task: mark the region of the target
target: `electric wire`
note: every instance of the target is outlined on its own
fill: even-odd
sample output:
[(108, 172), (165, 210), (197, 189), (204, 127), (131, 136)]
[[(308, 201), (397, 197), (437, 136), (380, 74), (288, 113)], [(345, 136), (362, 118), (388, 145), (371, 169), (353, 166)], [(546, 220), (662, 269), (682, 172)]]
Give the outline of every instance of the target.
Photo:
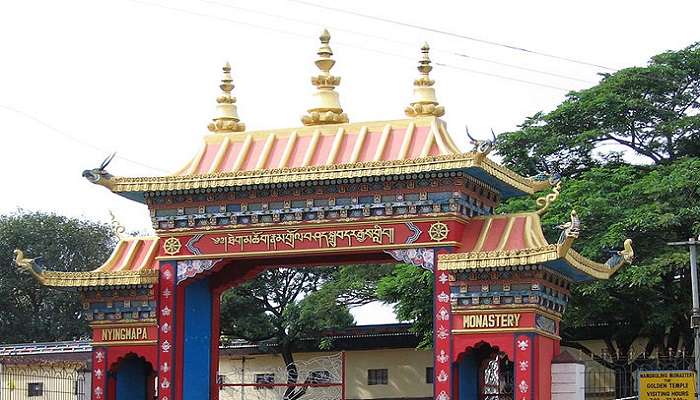
[[(214, 19), (218, 20), (246, 26), (257, 29), (271, 31), (283, 34), (307, 39), (313, 36), (278, 28), (255, 24), (226, 17), (218, 16), (161, 4), (140, 0), (126, 0), (130, 2), (168, 10), (201, 17)], [(572, 89), (523, 79), (510, 77), (498, 74), (457, 66), (445, 63), (434, 63), (439, 66), (472, 73), (541, 87), (559, 91), (570, 92)], [(338, 41), (334, 41), (334, 45), (338, 45), (389, 56), (415, 61), (415, 58), (404, 55)]]
[[(596, 82), (580, 78), (557, 73), (498, 61), (486, 58), (470, 55), (463, 52), (463, 50), (445, 50), (432, 46), (431, 50), (463, 58), (526, 71), (590, 84), (595, 84)], [(203, 3), (229, 8), (246, 12), (280, 19), (312, 26), (319, 26), (318, 22), (296, 18), (235, 5), (229, 3), (213, 0), (196, 0)], [(383, 36), (348, 29), (326, 24), (325, 26), (335, 31), (348, 33), (397, 44), (411, 48), (415, 48), (415, 43), (397, 40)]]
[[(37, 117), (33, 115), (13, 107), (5, 105), (0, 105), (0, 108), (13, 112), (42, 126), (67, 139), (74, 142), (102, 153), (105, 154), (110, 154), (112, 151), (102, 148), (87, 141), (81, 139), (63, 130), (57, 128)], [(115, 157), (129, 163), (145, 168), (163, 173), (168, 173), (168, 171), (154, 167), (139, 161), (117, 154)]]
[(365, 14), (358, 12), (319, 4), (303, 0), (287, 0), (287, 1), (308, 6), (361, 17), (395, 25), (412, 28), (468, 40), (490, 45), (497, 46), (527, 53), (578, 64), (601, 68), (613, 71), (616, 69), (607, 66), (543, 52), (503, 43), (482, 39), (439, 29), (430, 27), (413, 24), (372, 15)]

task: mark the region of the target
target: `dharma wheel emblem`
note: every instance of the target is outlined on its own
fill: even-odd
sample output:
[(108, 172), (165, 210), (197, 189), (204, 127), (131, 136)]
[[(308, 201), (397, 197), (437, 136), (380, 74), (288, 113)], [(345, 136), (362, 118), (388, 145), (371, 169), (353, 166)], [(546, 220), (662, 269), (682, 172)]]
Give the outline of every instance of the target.
[(446, 239), (449, 233), (449, 227), (444, 223), (440, 222), (436, 222), (431, 225), (428, 232), (431, 239), (438, 242)]
[(166, 239), (163, 245), (164, 252), (168, 255), (172, 255), (176, 254), (180, 251), (181, 247), (181, 243), (178, 239), (174, 237), (169, 237), (171, 238)]

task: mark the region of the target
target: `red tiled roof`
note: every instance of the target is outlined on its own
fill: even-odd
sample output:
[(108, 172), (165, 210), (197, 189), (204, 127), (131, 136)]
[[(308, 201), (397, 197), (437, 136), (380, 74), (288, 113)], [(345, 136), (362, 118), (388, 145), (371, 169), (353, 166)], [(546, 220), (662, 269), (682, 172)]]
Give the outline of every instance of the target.
[(426, 157), (461, 153), (447, 133), (443, 122), (435, 118), (388, 121), (371, 123), (305, 127), (296, 129), (220, 134), (209, 135), (205, 139), (205, 144), (196, 157), (173, 175), (180, 176), (286, 168), (313, 167), (370, 162), (414, 159)]
[(534, 212), (525, 214), (519, 214), (497, 215), (473, 218), (467, 222), (463, 236), (463, 245), (462, 252), (478, 253), (479, 252), (512, 251), (543, 247), (548, 244), (541, 230), (539, 218)]

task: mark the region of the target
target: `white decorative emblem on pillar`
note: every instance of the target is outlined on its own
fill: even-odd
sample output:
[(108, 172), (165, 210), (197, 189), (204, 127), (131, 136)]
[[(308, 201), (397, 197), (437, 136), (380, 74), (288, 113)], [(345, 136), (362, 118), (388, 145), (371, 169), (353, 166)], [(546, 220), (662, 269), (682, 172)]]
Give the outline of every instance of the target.
[(521, 393), (526, 393), (529, 387), (525, 380), (522, 380), (518, 386), (519, 389)]
[(437, 396), (436, 400), (449, 400), (449, 396), (445, 391), (441, 391), (439, 395)]
[(526, 371), (528, 369), (529, 365), (528, 361), (526, 360), (524, 361), (520, 361), (519, 364), (520, 371)]
[(449, 359), (444, 350), (441, 350), (439, 355), (436, 358), (438, 362), (442, 364), (446, 363)]
[(522, 351), (526, 350), (527, 349), (529, 345), (529, 341), (526, 339), (521, 340), (517, 341), (517, 347)]

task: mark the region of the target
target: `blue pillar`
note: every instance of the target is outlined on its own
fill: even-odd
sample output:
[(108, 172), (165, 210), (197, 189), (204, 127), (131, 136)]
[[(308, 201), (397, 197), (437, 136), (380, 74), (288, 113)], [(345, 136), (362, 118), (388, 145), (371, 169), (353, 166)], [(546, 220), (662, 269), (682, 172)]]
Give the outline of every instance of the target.
[(479, 398), (478, 393), (479, 382), (477, 362), (474, 355), (464, 355), (458, 365), (459, 375), (459, 400), (471, 400)]
[(184, 311), (184, 343), (183, 366), (182, 400), (209, 400), (211, 360), (212, 297), (208, 279), (202, 279), (185, 288)]
[(116, 400), (146, 400), (146, 392), (147, 370), (144, 360), (134, 357), (130, 357), (123, 360), (120, 364), (116, 374)]

